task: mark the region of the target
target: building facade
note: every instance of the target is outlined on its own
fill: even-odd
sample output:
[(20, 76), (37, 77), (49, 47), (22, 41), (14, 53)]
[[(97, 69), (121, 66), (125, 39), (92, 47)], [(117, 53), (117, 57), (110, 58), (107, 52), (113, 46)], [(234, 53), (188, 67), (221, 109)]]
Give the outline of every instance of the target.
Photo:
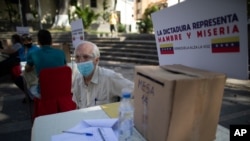
[[(135, 32), (135, 20), (133, 16), (134, 12), (134, 1), (132, 0), (117, 0), (117, 2), (115, 5), (115, 0), (78, 0), (77, 3), (78, 6), (83, 8), (87, 5), (88, 5), (92, 8), (91, 9), (98, 13), (102, 15), (104, 12), (108, 13), (112, 10), (116, 11), (119, 17), (119, 23), (124, 25), (129, 28), (128, 29), (129, 32)], [(29, 0), (30, 7), (32, 12), (32, 15), (24, 15), (22, 16), (26, 16), (29, 24), (33, 22), (39, 22), (44, 25), (47, 24), (47, 25), (52, 24), (56, 21), (58, 17), (56, 17), (58, 10), (55, 1), (49, 0)], [(11, 3), (11, 8), (12, 12), (16, 13), (12, 18), (14, 22), (21, 22), (20, 17), (21, 13), (19, 7), (20, 9), (20, 5), (17, 3), (13, 3), (12, 5)], [(0, 1), (0, 13), (1, 13), (0, 18), (1, 21), (8, 21), (9, 17), (8, 12), (5, 11), (6, 4), (5, 1)], [(108, 21), (103, 19), (101, 15), (100, 17), (96, 22), (95, 20), (95, 24), (103, 24), (107, 26), (108, 26)], [(65, 19), (63, 22), (64, 26), (70, 26), (69, 21), (70, 23), (71, 19)], [(74, 10), (74, 6), (69, 6), (69, 12), (72, 14)], [(62, 17), (68, 16), (67, 14)], [(71, 18), (75, 16), (73, 14)], [(20, 26), (21, 24), (17, 25)]]
[(161, 7), (162, 6), (167, 6), (167, 0), (136, 0), (135, 3), (135, 8), (134, 13), (136, 21), (137, 20), (139, 20), (143, 18), (143, 15), (146, 9), (153, 5), (157, 5)]

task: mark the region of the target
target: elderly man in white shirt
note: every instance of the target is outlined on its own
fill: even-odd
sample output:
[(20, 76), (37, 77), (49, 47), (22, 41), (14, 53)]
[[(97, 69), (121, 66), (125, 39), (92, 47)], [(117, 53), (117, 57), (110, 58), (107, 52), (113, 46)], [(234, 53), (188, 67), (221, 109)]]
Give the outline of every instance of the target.
[(82, 41), (76, 46), (74, 54), (75, 54), (75, 60), (77, 67), (78, 71), (73, 71), (73, 75), (74, 73), (72, 88), (73, 96), (73, 100), (77, 105), (78, 108), (84, 108), (92, 106), (104, 104), (112, 102), (113, 96), (117, 96), (121, 97), (121, 89), (126, 88), (134, 89), (134, 83), (129, 80), (125, 78), (119, 73), (114, 72), (113, 70), (108, 69), (98, 66), (100, 55), (99, 49), (94, 43), (86, 41)]

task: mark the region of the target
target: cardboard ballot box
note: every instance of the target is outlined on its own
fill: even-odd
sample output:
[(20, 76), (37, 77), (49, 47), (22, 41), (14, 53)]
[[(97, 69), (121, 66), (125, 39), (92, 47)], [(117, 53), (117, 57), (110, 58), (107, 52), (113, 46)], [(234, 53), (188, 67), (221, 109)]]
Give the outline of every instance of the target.
[(206, 71), (188, 67), (181, 65), (170, 65), (166, 66), (135, 66), (135, 76), (134, 103), (135, 109), (134, 116), (135, 128), (149, 141), (212, 141), (215, 139), (217, 126), (221, 107), (226, 77), (224, 74)]

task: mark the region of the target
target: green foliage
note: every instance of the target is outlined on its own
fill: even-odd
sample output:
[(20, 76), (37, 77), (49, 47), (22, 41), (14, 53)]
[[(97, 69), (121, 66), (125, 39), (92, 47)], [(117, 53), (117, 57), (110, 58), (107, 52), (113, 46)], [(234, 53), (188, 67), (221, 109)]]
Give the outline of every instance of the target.
[(117, 26), (118, 30), (118, 32), (120, 32), (125, 33), (126, 31), (126, 26), (122, 24), (118, 24), (118, 28)]
[(90, 5), (87, 5), (83, 8), (76, 6), (75, 5), (76, 9), (75, 13), (77, 16), (77, 17), (82, 19), (84, 28), (87, 29), (89, 28), (92, 23), (96, 20), (97, 20), (100, 15), (98, 12), (97, 14), (88, 6)]
[(33, 16), (35, 19), (35, 20), (39, 20), (38, 16), (38, 12), (37, 9), (31, 9), (31, 12)]
[(159, 10), (159, 7), (157, 5), (153, 5), (153, 6), (147, 8), (144, 13), (143, 16), (146, 17), (151, 18), (151, 14)]
[(152, 18), (145, 18), (141, 20), (137, 23), (137, 24), (139, 28), (139, 32), (142, 33), (151, 33), (153, 30), (153, 25), (151, 19)]
[(102, 17), (104, 21), (108, 22), (109, 20), (110, 13), (106, 10), (110, 7), (109, 6), (107, 2), (107, 0), (104, 0), (103, 3), (103, 8)]
[(107, 1), (108, 0), (104, 0), (103, 3), (103, 9), (104, 11), (108, 9), (109, 7)]
[(8, 14), (10, 23), (14, 22), (12, 21), (16, 21), (20, 20), (20, 16), (18, 11), (16, 7), (15, 9), (12, 4), (8, 1), (5, 1), (6, 5), (6, 9), (3, 10), (6, 11)]
[(102, 17), (104, 21), (109, 22), (110, 13), (106, 11), (105, 10), (102, 14)]
[(159, 10), (159, 7), (155, 5), (151, 7), (148, 7), (145, 11), (143, 15), (143, 17), (137, 24), (139, 28), (139, 32), (142, 33), (152, 33), (153, 29), (153, 25), (151, 17), (151, 14)]

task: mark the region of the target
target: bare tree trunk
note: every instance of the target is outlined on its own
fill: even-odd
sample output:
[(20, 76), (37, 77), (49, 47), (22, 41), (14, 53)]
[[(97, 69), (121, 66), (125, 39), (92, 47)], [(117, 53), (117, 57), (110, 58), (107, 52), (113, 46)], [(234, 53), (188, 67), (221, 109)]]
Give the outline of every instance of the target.
[(61, 27), (68, 27), (70, 26), (69, 21), (68, 11), (70, 2), (70, 0), (58, 0), (56, 1), (57, 3), (58, 14), (55, 17), (55, 21), (52, 28)]
[[(21, 4), (21, 10), (22, 20), (23, 26), (27, 26), (27, 22), (26, 15), (27, 9), (29, 6), (28, 4), (27, 6), (27, 1), (29, 0), (20, 0)], [(30, 8), (29, 9), (30, 11)]]
[(35, 18), (33, 15), (31, 11), (30, 4), (30, 0), (26, 0), (26, 6), (25, 4), (26, 8), (25, 15), (23, 16), (25, 16), (27, 21), (33, 21)]
[(28, 26), (28, 21), (30, 21), (34, 20), (34, 16), (32, 15), (30, 5), (30, 1), (28, 0), (20, 0), (21, 4), (22, 20), (23, 26)]
[(67, 14), (68, 12), (68, 11), (70, 0), (59, 0), (59, 15), (62, 14)]
[(5, 0), (5, 2), (8, 13), (10, 25), (14, 24), (13, 23), (12, 18), (11, 7), (11, 3), (7, 0)]

